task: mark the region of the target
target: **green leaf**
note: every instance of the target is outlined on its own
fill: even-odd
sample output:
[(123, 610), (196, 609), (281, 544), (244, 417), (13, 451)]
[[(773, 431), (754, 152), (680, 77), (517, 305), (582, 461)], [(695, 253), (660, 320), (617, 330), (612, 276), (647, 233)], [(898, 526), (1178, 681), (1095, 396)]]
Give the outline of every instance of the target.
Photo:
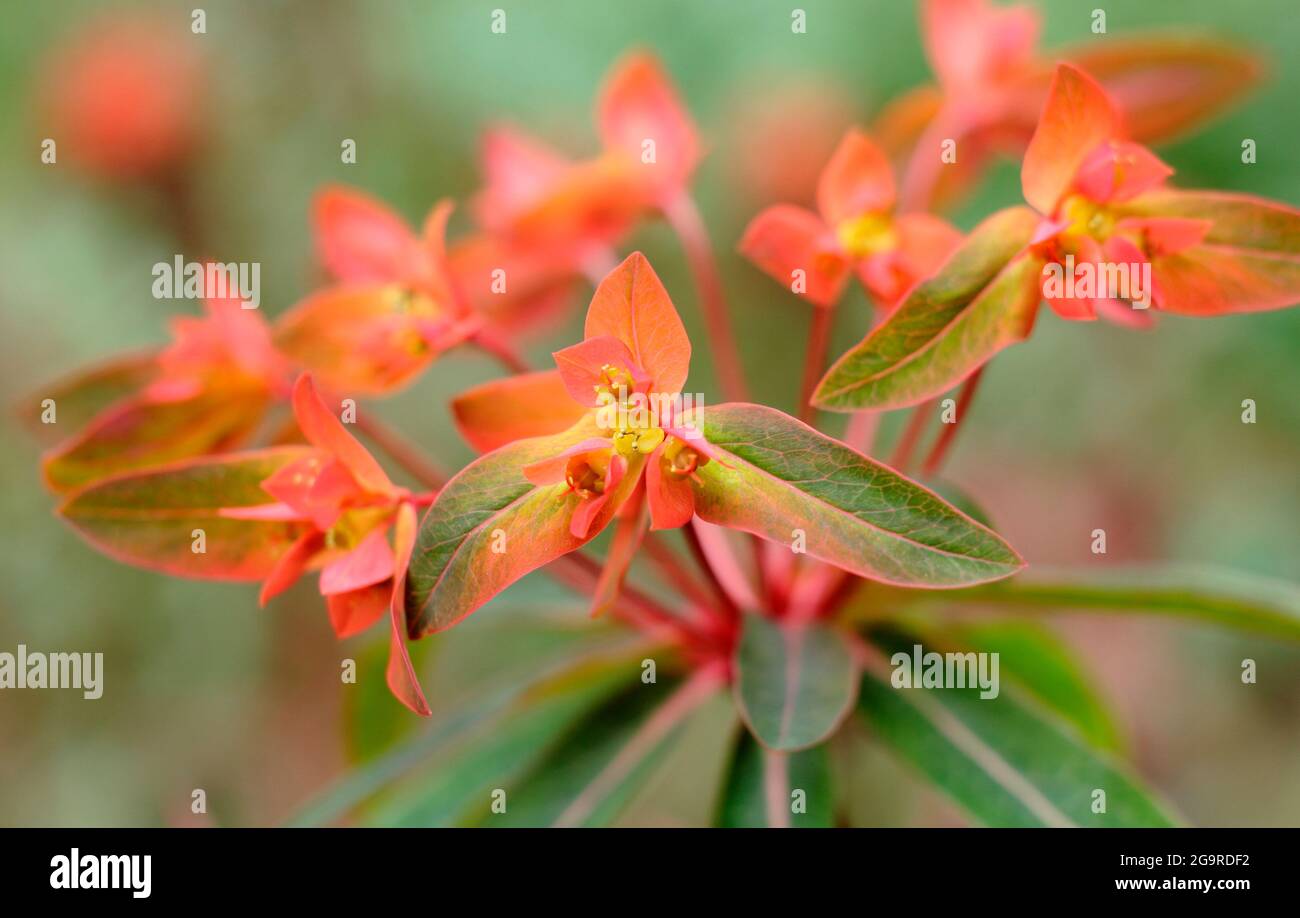
[(922, 631), (928, 645), (938, 648), (999, 654), (1001, 676), (1009, 679), (1074, 726), (1088, 743), (1096, 748), (1114, 752), (1122, 748), (1121, 734), (1112, 716), (1069, 647), (1048, 630), (1032, 622), (1002, 621), (986, 623), (935, 622)]
[(864, 577), (899, 585), (934, 587), (962, 586), (1006, 577), (1024, 565), (1022, 559), (998, 535), (956, 510), (928, 489), (774, 409), (748, 404), (727, 404), (703, 410), (703, 434), (721, 458), (699, 467), (692, 479), (697, 514), (706, 521), (745, 531), (790, 547), (801, 538), (807, 554)]
[(634, 670), (640, 674), (639, 660), (655, 654), (655, 649), (638, 640), (634, 645), (599, 649), (591, 654), (550, 667), (543, 673), (498, 680), (494, 687), (461, 702), (413, 736), (352, 771), (302, 809), (288, 824), (294, 826), (318, 826), (331, 824), (384, 793), (401, 794), (395, 789), (406, 776), (414, 774), (434, 756), (443, 756), (467, 742), (512, 711), (529, 707), (533, 702)]
[(499, 787), (509, 788), (613, 692), (638, 681), (640, 670), (634, 661), (624, 661), (617, 668), (599, 664), (582, 668), (561, 679), (532, 688), (515, 701), (503, 717), (479, 726), (467, 739), (439, 757), (437, 768), (419, 771), (405, 789), (380, 805), (368, 822), (386, 826), (451, 826), (479, 820), (488, 811), (491, 791)]
[[(37, 439), (47, 445), (52, 445), (79, 432), (100, 413), (116, 402), (135, 393), (153, 379), (157, 372), (156, 354), (142, 353), (120, 357), (50, 383), (22, 398), (16, 407), (21, 420)], [(54, 401), (55, 423), (43, 423), (46, 398)]]
[(896, 609), (901, 604), (974, 604), (1004, 609), (1021, 608), (1038, 612), (1095, 612), (1151, 614), (1194, 619), (1238, 630), (1291, 640), (1300, 640), (1300, 585), (1244, 572), (1202, 565), (1170, 564), (1107, 567), (1095, 570), (1036, 568), (1008, 581), (940, 595), (898, 590), (863, 591), (850, 614), (863, 620), (884, 604)]
[[(738, 733), (726, 774), (715, 822), (719, 828), (751, 828), (787, 826), (797, 828), (830, 827), (833, 823), (833, 797), (827, 747), (823, 745), (791, 753), (782, 753), (764, 749), (747, 730)], [(774, 771), (771, 786), (779, 790), (780, 812), (770, 813), (767, 793), (769, 768)]]
[[(258, 580), (266, 577), (285, 550), (310, 528), (310, 524), (294, 521), (239, 518), (230, 511), (268, 506), (276, 500), (261, 488), (261, 482), (284, 466), (313, 452), (305, 447), (282, 447), (214, 457), (195, 459), (98, 482), (70, 496), (58, 511), (91, 545), (118, 561), (176, 576), (230, 580)], [(195, 550), (198, 538), (202, 538), (204, 551)]]
[(507, 812), (485, 814), (482, 825), (496, 827), (521, 826), (608, 826), (637, 794), (652, 775), (684, 727), (687, 716), (720, 687), (720, 679), (705, 678), (701, 671), (684, 683), (660, 671), (657, 683), (639, 684), (611, 699), (578, 725), (567, 739), (547, 754), (523, 779), (507, 788)]
[(774, 622), (758, 614), (746, 615), (742, 634), (736, 650), (734, 696), (744, 721), (756, 737), (769, 749), (789, 752), (818, 744), (833, 732), (851, 709), (858, 681), (850, 652), (841, 633), (820, 624), (788, 625)]
[(831, 410), (892, 409), (913, 405), (947, 391), (1004, 348), (1029, 336), (1039, 303), (1043, 258), (1025, 249), (1040, 218), (1026, 207), (1003, 210), (978, 225), (933, 278), (918, 285), (894, 313), (833, 365), (813, 395), (813, 404)]
[[(446, 485), (422, 521), (406, 580), (405, 605), (408, 628), (412, 636), (447, 628), (467, 616), (519, 578), (590, 541), (572, 536), (569, 526), (571, 515), (581, 498), (562, 483), (539, 488), (523, 476), (523, 467), (561, 454), (567, 448), (596, 435), (593, 416), (589, 416), (564, 433), (518, 441), (491, 452), (467, 466)], [(591, 529), (591, 538), (598, 534), (637, 483), (644, 457), (637, 457)]]
[[(1089, 748), (1070, 731), (1061, 727), (1044, 711), (1017, 698), (1014, 689), (1002, 685), (996, 698), (981, 699), (979, 688), (956, 689), (895, 688), (891, 683), (892, 664), (882, 657), (873, 657), (861, 686), (859, 710), (873, 732), (983, 825), (1016, 827), (1039, 826), (1123, 827), (1174, 825), (1172, 817), (1136, 780), (1105, 754)], [(889, 655), (900, 652), (909, 658), (914, 639), (888, 634), (875, 642)], [(1096, 790), (1105, 792), (1105, 813), (1093, 812)]]
[(81, 433), (52, 450), (44, 459), (43, 470), (48, 485), (57, 492), (66, 492), (100, 479), (233, 447), (248, 436), (262, 419), (269, 404), (266, 394), (261, 390), (246, 392), (209, 392), (179, 401), (160, 402), (136, 398), (122, 401), (96, 417)]
[[(386, 675), (391, 650), (389, 636), (386, 630), (383, 640), (369, 641), (356, 656), (357, 668), (357, 682), (344, 694), (343, 711), (345, 738), (350, 761), (356, 763), (371, 761), (396, 746), (419, 729), (423, 721), (412, 717), (406, 706), (393, 704), (393, 693), (387, 684)], [(431, 654), (438, 645), (436, 636), (409, 644), (408, 652), (417, 673), (424, 670)]]

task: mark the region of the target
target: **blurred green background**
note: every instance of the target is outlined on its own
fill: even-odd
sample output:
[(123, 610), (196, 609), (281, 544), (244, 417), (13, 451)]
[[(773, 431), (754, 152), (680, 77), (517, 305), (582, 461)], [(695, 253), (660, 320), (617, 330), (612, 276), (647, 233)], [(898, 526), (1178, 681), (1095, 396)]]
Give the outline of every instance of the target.
[[(817, 166), (845, 126), (871, 117), (890, 96), (928, 79), (912, 4), (895, 0), (806, 0), (808, 34), (790, 33), (790, 3), (749, 0), (474, 2), (284, 0), (208, 4), (206, 35), (190, 34), (190, 3), (11, 3), (0, 36), (0, 384), (7, 402), (90, 360), (165, 340), (167, 317), (198, 307), (150, 297), (151, 265), (177, 254), (262, 263), (262, 305), (271, 315), (288, 307), (318, 280), (307, 219), (310, 196), (323, 182), (345, 181), (387, 200), (414, 222), (441, 195), (465, 201), (478, 185), (477, 138), (485, 125), (509, 119), (579, 156), (597, 149), (590, 108), (604, 72), (630, 46), (656, 50), (678, 83), (711, 149), (694, 183), (719, 255), (757, 399), (790, 409), (801, 363), (807, 309), (733, 254), (746, 220)], [(120, 566), (91, 551), (50, 514), (55, 501), (40, 487), (37, 447), (6, 413), (0, 503), (0, 649), (103, 651), (107, 668), (103, 699), (86, 703), (77, 692), (0, 691), (0, 824), (277, 824), (346, 769), (357, 740), (347, 722), (361, 688), (339, 684), (339, 660), (383, 653), (378, 632), (337, 645), (312, 583), (259, 611), (253, 587), (177, 581)], [(1300, 581), (1300, 310), (1205, 321), (1166, 317), (1153, 332), (1064, 323), (1044, 309), (1032, 340), (995, 360), (949, 468), (1032, 563), (1174, 560), (1220, 564)], [(1138, 768), (1195, 824), (1300, 824), (1300, 649), (1159, 620), (1070, 618), (1061, 623), (1122, 718)], [(177, 41), (197, 44), (212, 74), (195, 169), (195, 251), (182, 248), (162, 201), (136, 184), (94, 182), (65, 165), (41, 165), (39, 96), (51, 47), (98, 24), (142, 12), (173, 25)], [(1300, 23), (1293, 0), (1151, 0), (1106, 4), (1111, 34), (1189, 24), (1252, 44), (1271, 65), (1269, 82), (1194, 137), (1160, 149), (1183, 185), (1250, 191), (1300, 206)], [(533, 576), (446, 641), (426, 677), (440, 705), (479, 672), (535, 648), (511, 644), (509, 620), (539, 609), (581, 627), (583, 606)], [(407, 391), (375, 407), (451, 467), (471, 457), (447, 421), (446, 398), (496, 370), (476, 354), (452, 354)], [(879, 824), (949, 824), (959, 817), (884, 754), (864, 744), (851, 760), (859, 818)], [(713, 784), (701, 753), (675, 757), (625, 819), (635, 822), (699, 822)], [(702, 326), (681, 252), (665, 227), (649, 226), (635, 236), (672, 291), (697, 344), (694, 385), (713, 396)], [(1046, 47), (1089, 40), (1094, 2), (1043, 2)], [(956, 215), (965, 229), (990, 210), (1019, 199), (1017, 169), (1005, 164)], [(841, 311), (836, 350), (843, 351), (866, 327), (866, 301), (856, 291)], [(578, 336), (581, 301), (566, 328), (529, 346), (534, 362)], [(1087, 552), (1093, 528), (1107, 529), (1110, 555), (1099, 560)], [(1240, 684), (1241, 658), (1260, 661), (1259, 685)], [(207, 790), (207, 818), (189, 813), (191, 789)], [(358, 141), (357, 164), (339, 163), (343, 137)], [(508, 33), (489, 32), (490, 10), (507, 10)], [(1258, 424), (1240, 423), (1241, 399), (1258, 402)], [(1258, 163), (1240, 163), (1242, 138), (1258, 141)], [(470, 226), (463, 207), (452, 222), (453, 236)], [(382, 719), (397, 704), (371, 700)], [(777, 135), (797, 150), (767, 146)]]

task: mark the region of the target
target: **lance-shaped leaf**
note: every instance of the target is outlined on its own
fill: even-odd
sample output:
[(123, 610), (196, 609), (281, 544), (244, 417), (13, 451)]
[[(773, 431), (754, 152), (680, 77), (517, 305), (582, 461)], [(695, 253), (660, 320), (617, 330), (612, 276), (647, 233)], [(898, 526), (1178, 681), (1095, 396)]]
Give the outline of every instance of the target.
[(70, 496), (58, 511), (92, 546), (119, 561), (177, 576), (241, 581), (265, 579), (283, 553), (311, 527), (307, 523), (271, 518), (256, 512), (276, 502), (259, 484), (287, 464), (311, 455), (311, 450), (298, 447), (282, 447), (216, 457), (196, 459), (100, 481)]
[(501, 717), (483, 723), (471, 735), (447, 749), (429, 768), (420, 769), (376, 807), (368, 823), (387, 826), (446, 826), (472, 824), (484, 817), (493, 788), (512, 788), (587, 717), (614, 694), (639, 681), (639, 660), (631, 660), (625, 653), (605, 654), (584, 660), (538, 682), (520, 693)]
[(833, 733), (851, 708), (858, 681), (849, 648), (841, 634), (824, 625), (778, 623), (757, 614), (746, 615), (742, 634), (736, 650), (734, 696), (744, 722), (766, 748), (787, 752), (815, 745)]
[(833, 793), (826, 745), (791, 753), (782, 753), (764, 749), (748, 731), (740, 730), (737, 736), (726, 772), (714, 824), (723, 828), (750, 828), (773, 827), (815, 828), (830, 827), (833, 823)]
[(997, 534), (963, 514), (928, 489), (774, 409), (749, 404), (727, 404), (703, 410), (703, 433), (718, 458), (698, 468), (693, 479), (696, 513), (706, 521), (752, 533), (781, 544), (801, 547), (810, 555), (864, 577), (900, 585), (937, 588), (962, 586), (1006, 577), (1023, 566), (1023, 560)]
[(1151, 270), (1161, 309), (1191, 315), (1211, 315), (1282, 308), (1300, 302), (1300, 211), (1279, 203), (1247, 195), (1216, 192), (1163, 190), (1145, 194), (1117, 209), (1117, 216), (1144, 219), (1210, 220), (1208, 230), (1199, 243), (1172, 253), (1153, 253)]
[(179, 401), (159, 401), (137, 398), (122, 401), (101, 414), (77, 436), (47, 453), (42, 462), (46, 483), (57, 492), (66, 492), (99, 479), (236, 446), (254, 431), (270, 404), (264, 389), (235, 390), (213, 390)]
[[(1157, 615), (1199, 620), (1231, 629), (1289, 640), (1300, 640), (1300, 585), (1244, 572), (1198, 565), (1136, 565), (1092, 570), (1077, 568), (1033, 570), (1006, 582), (942, 595), (945, 604), (967, 604), (1042, 613), (1090, 612)], [(881, 590), (876, 597), (867, 598), (865, 590), (849, 610), (852, 615), (870, 618), (878, 602), (895, 610), (905, 603), (936, 599), (935, 595), (899, 590)]]
[(569, 428), (585, 414), (587, 409), (573, 400), (556, 370), (516, 375), (487, 382), (465, 391), (452, 400), (452, 411), (457, 428), (468, 443), (480, 452), (485, 453), (517, 440), (559, 433)]
[(656, 683), (636, 685), (601, 706), (512, 789), (506, 787), (508, 804), (505, 813), (487, 815), (481, 824), (493, 827), (528, 826), (589, 827), (610, 825), (654, 773), (690, 715), (719, 690), (722, 681), (717, 670), (700, 670), (685, 681), (661, 675)]
[(968, 623), (936, 622), (913, 627), (924, 637), (926, 646), (944, 651), (990, 653), (999, 654), (1001, 676), (1018, 686), (1071, 724), (1090, 746), (1109, 751), (1122, 749), (1121, 735), (1118, 725), (1070, 648), (1046, 628), (1033, 622), (1012, 620)]
[[(157, 354), (141, 353), (116, 358), (48, 384), (39, 390), (28, 393), (15, 405), (19, 418), (43, 444), (52, 445), (77, 433), (102, 412), (118, 401), (137, 392), (157, 376)], [(46, 420), (46, 399), (52, 402), (52, 421)]]
[[(982, 824), (1001, 827), (1132, 827), (1173, 825), (1174, 820), (1160, 803), (1112, 758), (1090, 748), (1041, 709), (1018, 698), (1009, 686), (1001, 685), (997, 697), (982, 699), (979, 687), (931, 689), (893, 686), (894, 672), (910, 671), (913, 638), (886, 634), (876, 642), (885, 654), (898, 655), (893, 666), (879, 654), (872, 654), (861, 687), (858, 707), (870, 730)], [(1105, 792), (1105, 812), (1094, 812), (1097, 790)]]
[(840, 411), (904, 408), (937, 395), (957, 384), (1002, 349), (1029, 336), (1039, 302), (1043, 259), (1026, 249), (1039, 218), (1025, 207), (1002, 210), (979, 225), (932, 278), (916, 286), (892, 315), (833, 365), (813, 396), (814, 405)]
[(406, 610), (408, 630), (412, 637), (450, 627), (524, 575), (577, 548), (601, 531), (636, 485), (644, 457), (636, 457), (583, 538), (575, 537), (570, 530), (570, 518), (583, 499), (563, 484), (536, 486), (523, 475), (523, 467), (557, 456), (596, 434), (594, 416), (588, 416), (562, 434), (516, 441), (472, 462), (446, 485), (422, 520), (406, 583)]

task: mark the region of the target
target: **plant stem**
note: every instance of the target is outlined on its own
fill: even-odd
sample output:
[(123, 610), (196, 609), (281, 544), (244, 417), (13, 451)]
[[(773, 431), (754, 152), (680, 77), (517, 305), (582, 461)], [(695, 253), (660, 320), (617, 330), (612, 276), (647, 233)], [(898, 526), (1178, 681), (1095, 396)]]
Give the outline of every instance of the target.
[(922, 465), (922, 475), (929, 478), (938, 472), (956, 436), (958, 429), (962, 424), (977, 390), (984, 368), (982, 366), (966, 379), (959, 394), (953, 423), (941, 425), (943, 428)]
[(357, 411), (355, 426), (396, 463), (404, 469), (422, 485), (436, 491), (442, 489), (449, 477), (420, 451), (418, 447), (384, 422), (374, 417), (367, 411)]
[(714, 609), (719, 603), (716, 595), (690, 575), (681, 564), (681, 560), (665, 543), (657, 532), (649, 532), (642, 544), (648, 558), (667, 581), (671, 583), (688, 599), (705, 609)]
[(915, 407), (892, 455), (889, 464), (898, 471), (905, 472), (911, 462), (912, 456), (928, 421), (932, 409), (936, 401), (932, 399)]
[(701, 542), (692, 522), (682, 527), (683, 534), (697, 564), (708, 580), (718, 598), (719, 607), (730, 621), (734, 621), (739, 618), (739, 609), (717, 574)]
[(833, 307), (814, 306), (809, 329), (802, 380), (800, 390), (798, 412), (799, 419), (811, 425), (816, 418), (817, 410), (811, 403), (812, 395), (818, 383), (824, 374), (834, 316)]
[(664, 207), (665, 215), (681, 243), (692, 273), (703, 312), (722, 391), (729, 401), (748, 401), (748, 392), (735, 334), (732, 327), (724, 292), (706, 227), (692, 198), (685, 191)]

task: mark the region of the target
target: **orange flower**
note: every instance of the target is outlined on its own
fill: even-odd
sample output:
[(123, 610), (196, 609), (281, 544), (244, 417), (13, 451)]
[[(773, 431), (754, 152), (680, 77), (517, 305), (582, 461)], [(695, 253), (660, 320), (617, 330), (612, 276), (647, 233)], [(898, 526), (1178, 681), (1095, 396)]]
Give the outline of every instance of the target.
[(840, 298), (851, 273), (855, 273), (879, 306), (891, 310), (915, 283), (934, 272), (960, 240), (960, 233), (940, 218), (921, 213), (894, 215), (895, 193), (892, 171), (882, 150), (860, 130), (849, 130), (822, 172), (817, 186), (817, 213), (791, 205), (776, 205), (761, 212), (747, 227), (739, 250), (764, 271), (816, 305), (828, 308)]

